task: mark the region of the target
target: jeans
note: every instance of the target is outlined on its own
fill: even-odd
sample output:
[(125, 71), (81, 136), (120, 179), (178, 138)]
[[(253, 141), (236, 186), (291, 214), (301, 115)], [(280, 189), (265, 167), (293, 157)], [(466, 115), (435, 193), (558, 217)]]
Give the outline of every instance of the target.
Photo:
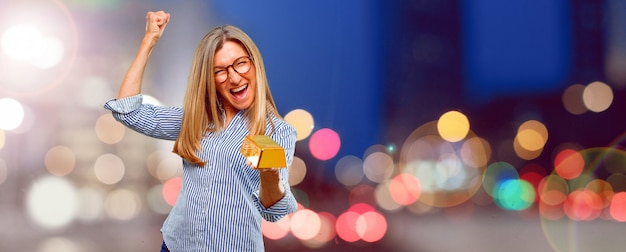
[(169, 252), (169, 250), (166, 245), (165, 242), (163, 242), (161, 250), (161, 252)]

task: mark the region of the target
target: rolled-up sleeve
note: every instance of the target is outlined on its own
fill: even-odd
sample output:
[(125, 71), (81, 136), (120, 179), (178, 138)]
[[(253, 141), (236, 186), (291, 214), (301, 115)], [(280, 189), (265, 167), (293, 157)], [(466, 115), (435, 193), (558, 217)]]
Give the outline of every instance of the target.
[(281, 219), (287, 214), (295, 212), (297, 209), (297, 203), (289, 187), (287, 186), (285, 196), (280, 200), (268, 208), (264, 207), (260, 200), (258, 191), (254, 193), (253, 200), (258, 210), (263, 218), (264, 219), (270, 222), (276, 222)]
[(141, 94), (132, 96), (119, 99), (110, 99), (104, 104), (104, 108), (110, 110), (115, 119), (128, 127), (142, 134), (159, 139), (171, 140), (175, 140), (179, 134), (181, 125), (183, 112), (181, 108), (173, 107), (165, 107), (148, 104), (143, 104), (143, 98)]

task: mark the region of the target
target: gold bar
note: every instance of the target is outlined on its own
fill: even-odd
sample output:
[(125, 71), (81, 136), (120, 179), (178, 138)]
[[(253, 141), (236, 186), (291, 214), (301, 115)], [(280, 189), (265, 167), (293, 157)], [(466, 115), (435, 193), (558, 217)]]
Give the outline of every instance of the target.
[(285, 152), (283, 148), (267, 135), (254, 135), (252, 136), (246, 136), (243, 141), (240, 151), (256, 168), (286, 168), (286, 163)]

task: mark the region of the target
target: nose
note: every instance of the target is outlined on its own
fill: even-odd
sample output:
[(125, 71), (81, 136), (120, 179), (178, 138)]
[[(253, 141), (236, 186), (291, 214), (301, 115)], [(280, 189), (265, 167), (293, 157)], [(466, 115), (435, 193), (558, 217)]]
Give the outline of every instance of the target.
[(230, 66), (228, 68), (227, 66), (228, 79), (231, 83), (236, 84), (237, 84), (241, 81), (242, 77), (240, 75), (234, 68), (235, 67)]

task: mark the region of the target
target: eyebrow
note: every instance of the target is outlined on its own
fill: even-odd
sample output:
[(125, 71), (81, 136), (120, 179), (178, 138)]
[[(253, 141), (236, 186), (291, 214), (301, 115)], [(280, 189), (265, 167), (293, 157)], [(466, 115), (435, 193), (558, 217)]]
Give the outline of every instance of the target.
[[(251, 58), (251, 56), (247, 55), (242, 56), (238, 57), (233, 60), (231, 64), (227, 65), (228, 66), (234, 65), (232, 63), (233, 63), (239, 59), (241, 58), (248, 57), (246, 58)], [(226, 68), (226, 66), (217, 66), (215, 64), (213, 68)]]

